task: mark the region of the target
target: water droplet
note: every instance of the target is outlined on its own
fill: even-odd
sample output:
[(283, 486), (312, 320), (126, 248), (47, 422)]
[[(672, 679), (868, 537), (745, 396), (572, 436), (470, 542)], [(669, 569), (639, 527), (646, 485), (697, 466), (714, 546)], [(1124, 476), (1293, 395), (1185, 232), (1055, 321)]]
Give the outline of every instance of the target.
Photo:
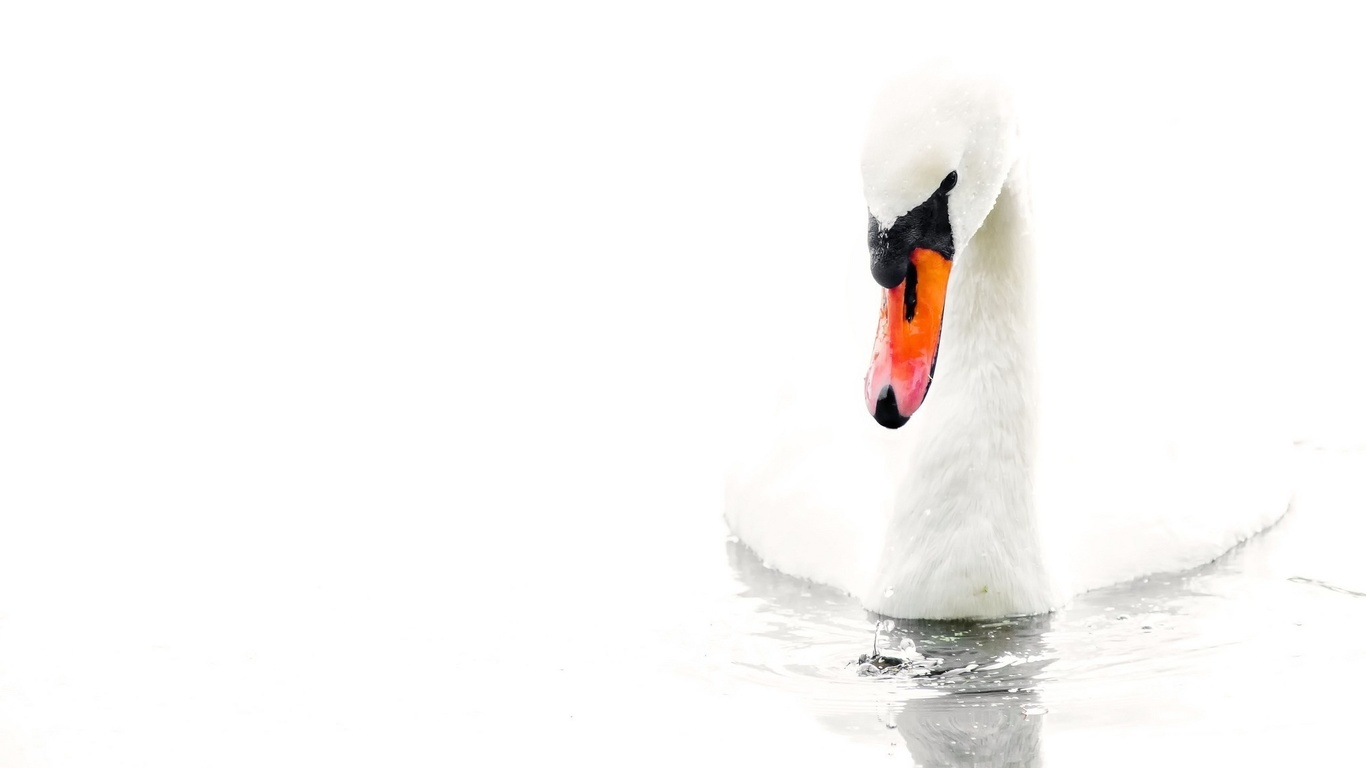
[(1009, 688), (1008, 687), (1007, 692), (1012, 693), (1016, 693), (1021, 689), (1017, 688)]
[(889, 586), (884, 590), (883, 597), (886, 598), (891, 598), (895, 592), (894, 587)]
[(1049, 710), (1041, 704), (1031, 703), (1022, 706), (1022, 712), (1027, 716), (1034, 716), (1046, 714)]
[(927, 516), (931, 515), (932, 511), (932, 510), (928, 508), (924, 510), (923, 515)]

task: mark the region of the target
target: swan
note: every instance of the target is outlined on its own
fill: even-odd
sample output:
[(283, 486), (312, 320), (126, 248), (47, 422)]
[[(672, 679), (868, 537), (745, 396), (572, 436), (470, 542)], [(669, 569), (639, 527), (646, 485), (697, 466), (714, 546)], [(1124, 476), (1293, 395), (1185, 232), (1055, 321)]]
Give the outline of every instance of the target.
[[(1278, 520), (1291, 502), (1290, 442), (1258, 431), (1246, 412), (1212, 395), (1199, 403), (1200, 425), (1163, 408), (1160, 397), (1111, 398), (1066, 384), (1065, 353), (1040, 353), (1036, 242), (1026, 155), (1010, 92), (995, 79), (940, 62), (892, 81), (874, 103), (861, 161), (868, 220), (868, 263), (881, 298), (872, 359), (866, 371), (859, 423), (813, 408), (778, 414), (737, 439), (737, 455), (726, 475), (724, 516), (732, 532), (776, 570), (843, 589), (879, 615), (927, 619), (986, 618), (1047, 613), (1061, 607), (1077, 593), (1159, 572), (1180, 571), (1209, 561)], [(852, 387), (813, 388), (812, 401), (857, 400)], [(1104, 248), (1092, 245), (1075, 258), (1105, 258)], [(1121, 380), (1143, 379), (1144, 366)]]

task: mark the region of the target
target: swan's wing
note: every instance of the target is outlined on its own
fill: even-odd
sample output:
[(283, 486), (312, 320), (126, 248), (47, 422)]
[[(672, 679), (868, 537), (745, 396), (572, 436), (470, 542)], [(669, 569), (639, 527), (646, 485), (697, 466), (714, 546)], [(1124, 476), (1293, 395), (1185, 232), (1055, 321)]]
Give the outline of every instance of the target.
[(834, 586), (852, 594), (861, 593), (880, 547), (891, 505), (890, 472), (900, 459), (895, 434), (877, 426), (862, 410), (855, 378), (842, 397), (819, 386), (808, 387), (804, 396), (792, 396), (782, 407), (742, 425), (732, 425), (729, 463), (725, 486), (725, 517), (732, 531), (771, 566), (791, 575)]
[(1079, 592), (1151, 574), (1184, 570), (1210, 561), (1277, 521), (1289, 507), (1293, 488), (1290, 446), (1237, 445), (1222, 441), (1173, 439), (1121, 455), (1079, 451), (1053, 457), (1053, 478), (1065, 478), (1063, 488), (1050, 488), (1043, 498), (1048, 511), (1066, 518), (1050, 529), (1063, 538), (1072, 591)]
[(1153, 573), (1181, 571), (1210, 561), (1277, 521), (1289, 507), (1297, 480), (1293, 443), (1238, 397), (1227, 396), (1214, 375), (1172, 379), (1181, 385), (1159, 389), (1148, 381), (1132, 387), (1123, 382), (1124, 373), (1091, 375), (1075, 370), (1072, 385), (1054, 379), (1054, 400), (1045, 402), (1039, 479), (1041, 510), (1077, 593)]

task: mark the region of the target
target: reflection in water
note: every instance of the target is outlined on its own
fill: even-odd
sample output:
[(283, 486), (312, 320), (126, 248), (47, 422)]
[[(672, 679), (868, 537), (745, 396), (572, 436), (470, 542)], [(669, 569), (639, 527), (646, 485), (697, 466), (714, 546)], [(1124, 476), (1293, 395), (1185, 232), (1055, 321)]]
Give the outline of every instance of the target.
[(1035, 703), (1038, 694), (1031, 692), (1012, 698), (1029, 702), (1021, 706), (1019, 701), (1002, 701), (998, 695), (961, 694), (935, 699), (910, 699), (897, 720), (897, 728), (917, 765), (926, 768), (962, 765), (1004, 767), (1040, 765), (1041, 734), (1044, 714), (1041, 707)]
[(1040, 703), (1037, 685), (1039, 674), (1054, 660), (1045, 640), (1052, 617), (1044, 616), (985, 622), (962, 621), (942, 622), (899, 620), (892, 635), (902, 635), (914, 642), (919, 653), (931, 659), (944, 659), (940, 666), (945, 672), (920, 681), (924, 687), (943, 689), (942, 695), (908, 698), (895, 723), (918, 766), (1039, 766), (1042, 724), (1047, 709)]

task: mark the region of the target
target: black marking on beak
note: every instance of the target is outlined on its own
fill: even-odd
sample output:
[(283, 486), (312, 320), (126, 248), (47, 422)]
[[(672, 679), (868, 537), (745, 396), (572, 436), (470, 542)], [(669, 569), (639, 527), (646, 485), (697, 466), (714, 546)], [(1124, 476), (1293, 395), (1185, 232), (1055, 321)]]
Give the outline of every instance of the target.
[(882, 426), (889, 429), (896, 429), (906, 424), (909, 420), (909, 416), (902, 416), (898, 409), (895, 396), (890, 385), (884, 385), (879, 394), (876, 404), (874, 415), (875, 420)]
[(948, 212), (948, 195), (957, 183), (957, 172), (952, 170), (945, 178), (936, 192), (922, 204), (899, 217), (890, 228), (884, 229), (870, 213), (869, 218), (868, 239), (872, 275), (878, 284), (889, 290), (908, 279), (908, 271), (913, 269), (909, 258), (914, 248), (927, 248), (937, 252), (950, 262), (954, 255), (954, 244)]
[(918, 272), (914, 264), (908, 259), (907, 275), (905, 281), (905, 287), (903, 293), (904, 315), (906, 322), (911, 322), (914, 318), (917, 302), (917, 294), (916, 290), (918, 279)]

